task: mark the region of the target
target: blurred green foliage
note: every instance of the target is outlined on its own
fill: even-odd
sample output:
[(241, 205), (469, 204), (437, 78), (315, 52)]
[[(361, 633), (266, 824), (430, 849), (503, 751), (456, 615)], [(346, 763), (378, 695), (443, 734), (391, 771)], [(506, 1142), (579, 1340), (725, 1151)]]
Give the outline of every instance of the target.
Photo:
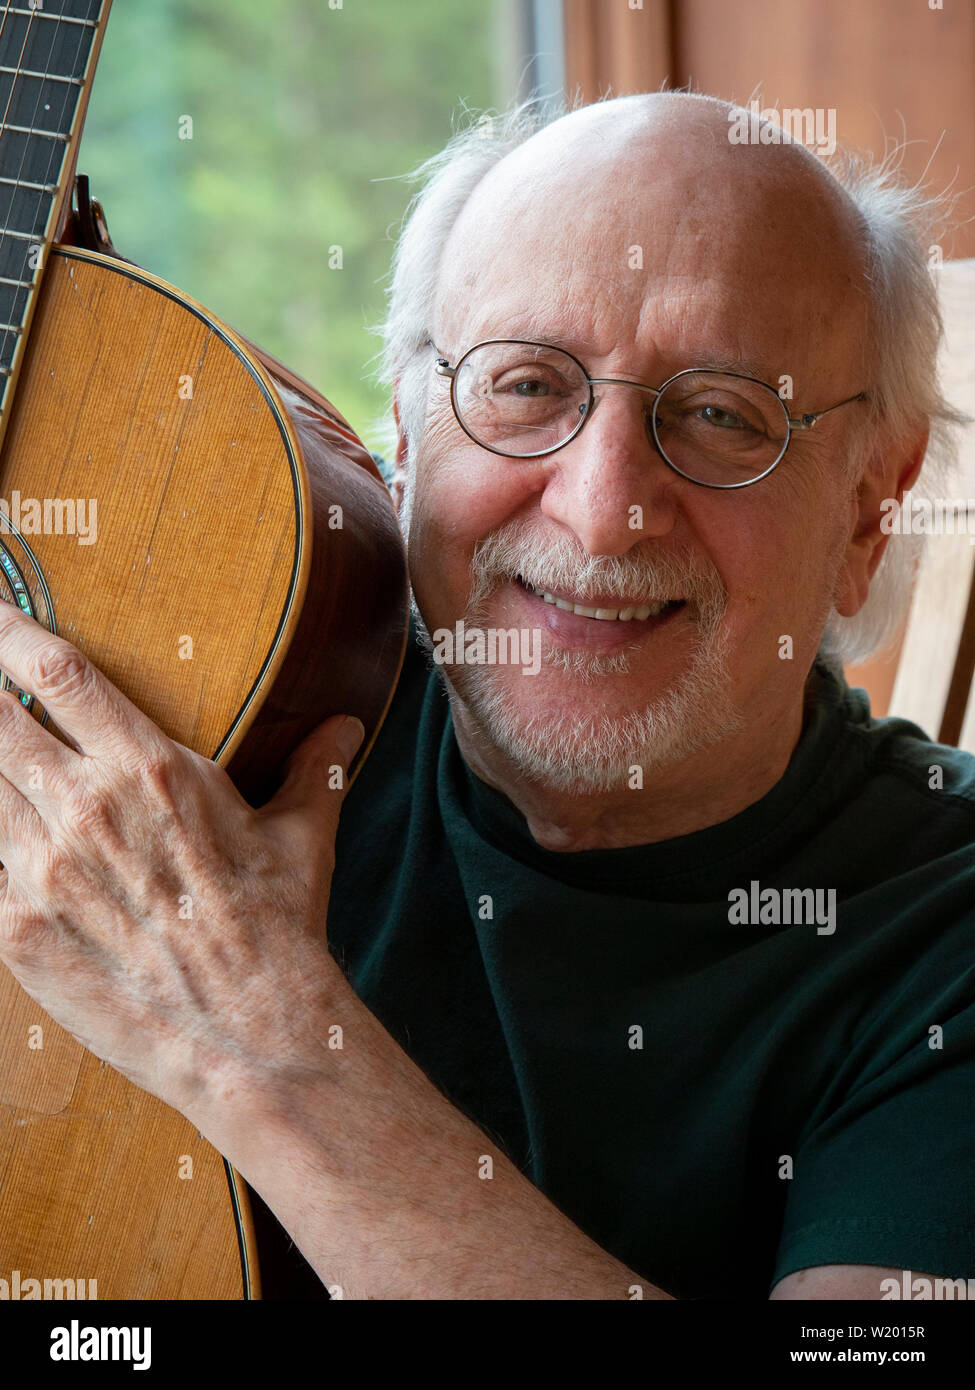
[[(176, 285), (302, 375), (332, 399), (370, 446), (378, 449), (387, 402), (368, 376), (380, 341), (367, 329), (381, 318), (394, 234), (413, 190), (398, 178), (445, 144), (460, 101), (480, 109), (508, 100), (497, 78), (497, 0), (344, 0), (340, 9), (314, 0), (115, 0), (93, 89), (78, 166), (90, 179), (120, 253)], [(328, 248), (342, 247), (342, 269), (329, 269)], [(192, 139), (180, 139), (180, 117), (192, 117)]]

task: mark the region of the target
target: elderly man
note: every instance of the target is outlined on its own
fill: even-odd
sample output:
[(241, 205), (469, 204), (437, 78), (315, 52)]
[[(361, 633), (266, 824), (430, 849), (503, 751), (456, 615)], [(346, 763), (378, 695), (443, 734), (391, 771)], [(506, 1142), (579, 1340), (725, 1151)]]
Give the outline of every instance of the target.
[[(911, 195), (853, 170), (842, 184), (799, 145), (730, 140), (736, 112), (713, 99), (658, 94), (599, 103), (535, 128), (526, 116), (474, 126), (440, 157), (399, 244), (386, 355), (400, 424), (395, 490), (407, 528), (418, 633), (384, 732), (343, 808), (332, 869), (339, 805), (322, 769), (356, 751), (358, 726), (331, 720), (304, 746), (279, 797), (260, 813), (247, 809), (219, 770), (173, 746), (70, 650), (45, 683), (48, 705), (68, 731), (87, 717), (86, 768), (40, 732), (26, 751), (21, 707), (2, 699), (3, 957), (37, 999), (98, 1054), (188, 1115), (263, 1195), (326, 1283), (360, 1298), (878, 1298), (905, 1270), (949, 1280), (975, 1276), (973, 924), (975, 920), (974, 762), (898, 720), (874, 721), (831, 657), (879, 642), (885, 498), (902, 496), (949, 417), (933, 374), (939, 322), (932, 288), (910, 228)], [(36, 837), (53, 836), (67, 805), (88, 807), (60, 889), (40, 880)], [(28, 686), (44, 636), (11, 613), (3, 663)], [(206, 903), (208, 927), (188, 939), (173, 922), (179, 892)], [(153, 768), (136, 807), (113, 790), (141, 761)], [(25, 767), (39, 760), (62, 795), (29, 790)], [(884, 560), (881, 609), (896, 597), (896, 567)], [(343, 1051), (322, 1046), (332, 1025), (344, 1028)]]

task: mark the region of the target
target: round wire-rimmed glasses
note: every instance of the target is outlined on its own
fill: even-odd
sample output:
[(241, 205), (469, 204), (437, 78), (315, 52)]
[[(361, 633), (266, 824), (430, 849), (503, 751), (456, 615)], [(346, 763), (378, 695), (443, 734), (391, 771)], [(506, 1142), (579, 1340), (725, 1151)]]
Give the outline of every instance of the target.
[(705, 368), (688, 368), (677, 372), (657, 388), (626, 378), (591, 378), (580, 360), (562, 348), (528, 340), (490, 339), (475, 344), (452, 366), (430, 340), (437, 354), (436, 373), (451, 379), (450, 400), (458, 424), (473, 441), (496, 455), (527, 459), (543, 457), (560, 450), (581, 432), (600, 402), (592, 387), (607, 384), (629, 385), (654, 397), (648, 433), (665, 463), (684, 478), (703, 486), (726, 489), (748, 486), (767, 476), (784, 456), (793, 430), (809, 430), (823, 416), (850, 403), (868, 398), (864, 391), (821, 411), (790, 418), (786, 404), (772, 386), (748, 374)]

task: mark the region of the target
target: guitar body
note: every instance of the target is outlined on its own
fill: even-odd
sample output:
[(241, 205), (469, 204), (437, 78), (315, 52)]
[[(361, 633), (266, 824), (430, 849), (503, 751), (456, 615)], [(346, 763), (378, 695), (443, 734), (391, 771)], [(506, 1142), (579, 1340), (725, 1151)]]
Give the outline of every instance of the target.
[[(390, 498), (370, 456), (326, 400), (164, 282), (118, 259), (70, 246), (54, 246), (44, 273), (0, 459), (0, 594), (79, 647), (172, 738), (226, 766), (244, 795), (258, 805), (275, 790), (283, 761), (302, 738), (332, 713), (356, 713), (366, 726), (365, 756), (378, 731), (399, 672), (408, 628), (405, 556)], [(182, 1116), (113, 1072), (55, 1025), (0, 966), (0, 1279), (96, 1280), (97, 1298), (237, 1298), (260, 1296), (259, 1249), (246, 1186)]]

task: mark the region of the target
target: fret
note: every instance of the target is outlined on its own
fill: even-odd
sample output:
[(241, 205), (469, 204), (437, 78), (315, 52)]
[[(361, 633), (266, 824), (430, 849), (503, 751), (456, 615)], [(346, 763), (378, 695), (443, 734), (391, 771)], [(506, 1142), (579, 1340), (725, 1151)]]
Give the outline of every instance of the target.
[(51, 140), (37, 136), (30, 132), (18, 131), (5, 127), (0, 134), (0, 175), (15, 180), (19, 185), (22, 179), (35, 183), (52, 182), (59, 179), (67, 142)]
[(70, 130), (72, 119), (79, 97), (79, 85), (72, 79), (65, 83), (59, 83), (52, 77), (24, 73), (12, 75), (8, 70), (0, 70), (0, 130), (12, 129), (33, 130), (40, 125), (51, 131), (66, 132)]
[(30, 319), (34, 293), (42, 275), (54, 229), (52, 218), (60, 199), (76, 119), (90, 73), (89, 62), (106, 6), (103, 0), (46, 0), (36, 8), (22, 3), (13, 5), (0, 1), (0, 199), (0, 440), (3, 434)]
[(9, 187), (0, 187), (0, 221), (6, 229), (39, 239), (43, 237), (46, 230), (53, 201), (52, 193), (33, 190), (19, 186)]
[[(21, 228), (14, 228), (12, 224), (5, 227), (0, 227), (0, 239), (7, 237), (20, 241), (24, 241), (29, 243), (43, 241), (47, 222), (46, 211), (40, 211), (34, 220), (35, 226), (28, 225)], [(48, 209), (51, 203), (48, 199)]]
[[(6, 334), (0, 333), (0, 365), (11, 366), (22, 334), (22, 329), (15, 332), (10, 332)], [(26, 314), (26, 299), (23, 306)]]
[(56, 132), (34, 129), (28, 126), (21, 126), (13, 124), (3, 124), (0, 128), (0, 132), (5, 133), (9, 131), (34, 137), (66, 142), (70, 139), (69, 133)]
[[(32, 241), (21, 239), (8, 239), (0, 235), (0, 275), (7, 278), (20, 280), (28, 279), (32, 285), (35, 279), (38, 262), (46, 260), (47, 248), (42, 239), (37, 238)], [(0, 301), (0, 316), (3, 316), (3, 305)], [(13, 316), (20, 318), (19, 314)]]
[(92, 33), (84, 28), (62, 28), (58, 26), (42, 26), (23, 18), (9, 19), (9, 10), (5, 15), (0, 35), (0, 62), (6, 69), (18, 69), (51, 77), (57, 76), (83, 80), (92, 41)]
[(4, 13), (12, 15), (51, 20), (60, 23), (74, 24), (88, 28), (95, 28), (97, 22), (89, 19), (64, 15), (59, 15), (40, 9), (34, 9), (9, 7)]
[(6, 177), (0, 177), (0, 184), (12, 185), (19, 189), (35, 191), (39, 191), (53, 195), (57, 191), (58, 185), (55, 183), (37, 183), (24, 180)]
[(0, 64), (0, 73), (14, 74), (18, 77), (23, 77), (62, 83), (68, 83), (83, 86), (83, 78), (71, 77), (27, 70), (19, 67), (7, 67)]

